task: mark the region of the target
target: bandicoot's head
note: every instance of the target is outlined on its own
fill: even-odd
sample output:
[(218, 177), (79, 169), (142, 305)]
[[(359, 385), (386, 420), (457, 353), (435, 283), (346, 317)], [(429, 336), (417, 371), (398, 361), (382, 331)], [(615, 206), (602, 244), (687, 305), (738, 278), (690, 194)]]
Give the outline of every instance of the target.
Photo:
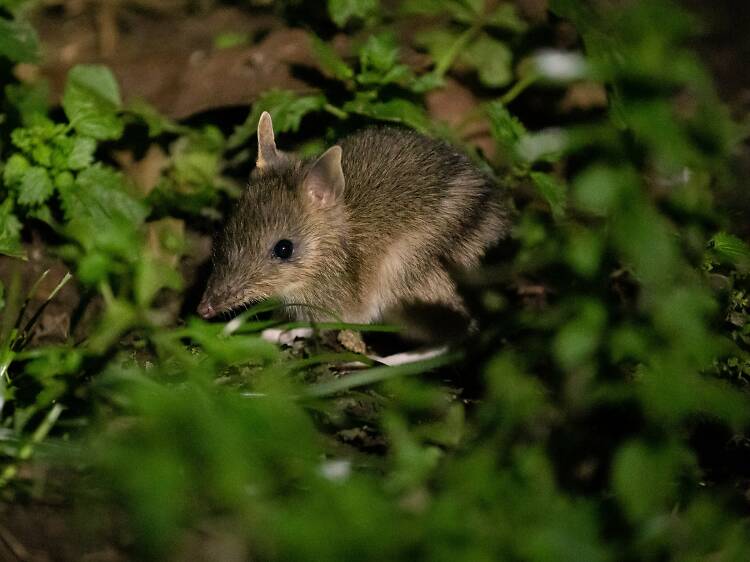
[(249, 185), (240, 198), (224, 230), (214, 244), (212, 273), (198, 310), (202, 317), (209, 318), (274, 296), (290, 302), (309, 293), (329, 275), (335, 262), (340, 262), (343, 249), (342, 227), (345, 216), (342, 200), (345, 184), (341, 161), (342, 150), (339, 146), (332, 147), (316, 160), (302, 161), (276, 149), (270, 114), (263, 112), (258, 125), (258, 156), (255, 170), (251, 176)]

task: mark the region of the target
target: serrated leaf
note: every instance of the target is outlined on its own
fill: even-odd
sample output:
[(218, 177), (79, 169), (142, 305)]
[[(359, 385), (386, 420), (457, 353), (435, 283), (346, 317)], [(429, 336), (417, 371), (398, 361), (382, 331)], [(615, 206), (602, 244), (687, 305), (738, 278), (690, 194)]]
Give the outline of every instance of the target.
[(4, 201), (0, 206), (0, 253), (8, 256), (25, 259), (25, 254), (21, 244), (20, 233), (22, 226), (20, 222), (13, 213), (13, 199), (7, 196)]
[(527, 134), (525, 127), (515, 116), (511, 115), (506, 106), (499, 101), (489, 102), (485, 107), (485, 111), (490, 123), (490, 131), (494, 139), (503, 149), (514, 152), (518, 144)]
[(506, 85), (513, 79), (512, 64), (513, 54), (505, 43), (483, 33), (463, 51), (460, 57), (461, 61), (477, 69), (480, 80), (484, 85), (491, 87), (501, 87)]
[(82, 135), (91, 137), (98, 140), (107, 140), (119, 138), (123, 131), (123, 123), (117, 112), (120, 108), (121, 102), (118, 84), (112, 72), (107, 67), (96, 65), (80, 65), (73, 68), (69, 73), (62, 101), (62, 105), (66, 115), (74, 128)]
[(399, 50), (395, 37), (392, 33), (380, 33), (379, 35), (371, 35), (359, 51), (360, 64), (365, 69), (372, 69), (384, 71), (388, 70), (396, 64), (398, 58)]
[(38, 166), (32, 166), (26, 170), (23, 174), (19, 188), (18, 202), (23, 205), (29, 206), (42, 204), (51, 196), (54, 191), (54, 187), (52, 182), (46, 169)]
[(37, 61), (39, 57), (38, 48), (38, 38), (36, 32), (30, 24), (24, 21), (18, 20), (11, 20), (0, 17), (0, 57), (4, 57), (9, 59), (14, 62), (32, 63)]
[(361, 71), (357, 77), (358, 82), (365, 85), (384, 85), (392, 83), (405, 83), (413, 78), (413, 73), (409, 67), (398, 63), (399, 48), (395, 37), (391, 32), (371, 36), (359, 51)]
[(113, 220), (120, 218), (134, 225), (140, 225), (145, 219), (149, 211), (143, 203), (135, 199), (125, 192), (121, 175), (113, 169), (97, 164), (81, 172), (73, 185), (60, 187), (60, 194), (65, 215), (68, 221), (87, 221), (91, 226), (93, 231), (108, 229)]
[(354, 75), (352, 68), (348, 65), (343, 60), (330, 45), (316, 36), (311, 36), (313, 51), (324, 74), (331, 77), (344, 81), (352, 79)]
[(3, 179), (6, 186), (11, 187), (19, 184), (27, 170), (30, 168), (30, 164), (27, 158), (18, 153), (15, 153), (10, 156), (5, 164), (3, 171)]
[(320, 110), (326, 105), (326, 98), (321, 94), (301, 96), (293, 92), (285, 90), (274, 90), (265, 94), (256, 101), (251, 112), (245, 122), (236, 128), (227, 141), (227, 147), (231, 150), (243, 145), (256, 134), (258, 122), (262, 113), (267, 110), (272, 116), (274, 132), (297, 131), (303, 117), (309, 113)]
[(549, 174), (540, 172), (531, 172), (530, 176), (538, 191), (549, 205), (553, 215), (557, 218), (564, 216), (566, 204), (566, 192), (565, 185), (555, 177)]
[(72, 148), (67, 160), (68, 168), (72, 170), (79, 170), (87, 167), (91, 165), (93, 161), (96, 148), (96, 141), (92, 138), (80, 136), (76, 136), (73, 141)]
[(355, 18), (363, 20), (367, 20), (376, 14), (379, 9), (379, 0), (328, 0), (327, 6), (330, 17), (338, 27), (344, 27), (351, 19)]

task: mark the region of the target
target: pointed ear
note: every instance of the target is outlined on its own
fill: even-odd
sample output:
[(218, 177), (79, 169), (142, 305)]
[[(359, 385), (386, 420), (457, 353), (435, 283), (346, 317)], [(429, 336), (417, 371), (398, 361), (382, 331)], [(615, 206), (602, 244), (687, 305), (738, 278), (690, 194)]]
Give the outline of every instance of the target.
[(285, 160), (285, 156), (283, 152), (277, 150), (274, 135), (271, 115), (264, 111), (261, 116), (259, 121), (257, 133), (258, 141), (258, 155), (256, 163), (257, 168), (262, 169), (270, 168), (277, 165)]
[(303, 182), (303, 189), (314, 204), (323, 207), (331, 205), (343, 195), (345, 184), (345, 180), (341, 163), (342, 150), (340, 146), (333, 146), (317, 159), (308, 172)]

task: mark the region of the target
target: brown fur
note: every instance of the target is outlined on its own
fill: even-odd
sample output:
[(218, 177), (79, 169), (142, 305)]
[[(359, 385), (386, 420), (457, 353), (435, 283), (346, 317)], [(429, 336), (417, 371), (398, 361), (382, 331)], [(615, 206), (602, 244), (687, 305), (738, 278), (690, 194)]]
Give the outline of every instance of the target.
[[(341, 141), (341, 165), (345, 184), (342, 195), (326, 194), (333, 202), (322, 205), (305, 190), (313, 173), (331, 174), (338, 162), (330, 150), (326, 155), (328, 164), (324, 169), (313, 160), (300, 160), (275, 150), (273, 136), (260, 147), (259, 164), (215, 248), (213, 273), (199, 310), (207, 317), (269, 297), (280, 297), (293, 317), (318, 321), (337, 318), (349, 322), (373, 322), (409, 303), (443, 305), (455, 311), (465, 311), (449, 271), (476, 267), (487, 248), (507, 233), (509, 221), (502, 194), (484, 174), (463, 154), (447, 144), (410, 131), (391, 128), (372, 128), (357, 133)], [(294, 241), (294, 254), (287, 263), (272, 257), (274, 243), (285, 238)]]

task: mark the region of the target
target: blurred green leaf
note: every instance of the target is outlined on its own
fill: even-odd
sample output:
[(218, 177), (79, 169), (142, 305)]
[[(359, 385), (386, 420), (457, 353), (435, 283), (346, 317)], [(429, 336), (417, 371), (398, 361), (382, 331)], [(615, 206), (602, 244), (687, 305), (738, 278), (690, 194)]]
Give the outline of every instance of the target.
[(214, 38), (214, 48), (219, 49), (227, 49), (251, 44), (252, 38), (250, 34), (230, 31), (226, 31), (216, 35)]
[(338, 27), (344, 27), (351, 19), (367, 20), (374, 16), (379, 11), (379, 0), (327, 0), (328, 12), (331, 18)]
[(474, 68), (478, 71), (480, 80), (485, 86), (496, 88), (507, 85), (513, 78), (512, 62), (513, 58), (512, 53), (506, 44), (486, 34), (482, 34), (460, 54), (460, 60)]
[(343, 110), (367, 116), (382, 121), (388, 121), (406, 124), (422, 132), (429, 131), (430, 122), (423, 108), (407, 100), (399, 98), (385, 102), (373, 101), (371, 96), (358, 94), (354, 99), (344, 104)]
[(451, 52), (451, 47), (456, 41), (461, 34), (442, 27), (431, 27), (426, 29), (418, 31), (415, 36), (415, 41), (418, 46), (425, 48), (432, 58), (436, 63), (446, 58)]
[(392, 83), (405, 83), (413, 78), (413, 74), (410, 68), (405, 65), (398, 63), (399, 49), (395, 36), (390, 32), (385, 32), (375, 35), (371, 35), (359, 50), (360, 70), (356, 80), (363, 85), (386, 85)]
[(44, 80), (39, 80), (33, 83), (9, 84), (5, 87), (5, 95), (10, 104), (14, 106), (20, 115), (22, 123), (24, 127), (31, 127), (42, 123), (48, 120), (47, 115), (48, 108), (49, 88), (48, 83)]
[(501, 101), (494, 101), (485, 105), (485, 112), (489, 120), (490, 126), (490, 131), (495, 141), (499, 144), (501, 149), (514, 153), (519, 143), (526, 135), (526, 129), (516, 117), (510, 114), (506, 106)]
[(165, 116), (151, 105), (142, 100), (136, 100), (128, 103), (124, 110), (129, 114), (141, 120), (147, 126), (150, 137), (156, 137), (165, 133), (180, 134), (189, 134), (193, 131), (188, 127), (177, 123)]
[(29, 23), (19, 20), (9, 20), (0, 16), (0, 57), (4, 57), (14, 62), (35, 63), (39, 58), (37, 34)]
[(631, 170), (619, 169), (602, 165), (596, 165), (582, 172), (576, 179), (573, 186), (573, 193), (575, 201), (582, 208), (593, 213), (608, 214), (619, 204), (620, 199), (635, 191), (637, 180)]
[(232, 150), (244, 145), (256, 134), (260, 115), (267, 110), (272, 116), (274, 131), (278, 133), (298, 130), (302, 119), (306, 114), (320, 110), (327, 104), (326, 99), (322, 94), (312, 95), (300, 95), (284, 90), (273, 90), (262, 95), (255, 103), (251, 112), (245, 122), (236, 128), (227, 141), (227, 147)]
[(0, 254), (18, 258), (25, 258), (25, 253), (21, 245), (20, 233), (22, 226), (20, 222), (13, 213), (14, 207), (12, 198), (6, 197), (4, 201), (0, 204)]
[(632, 521), (644, 521), (661, 513), (665, 514), (672, 511), (677, 495), (678, 480), (682, 472), (691, 467), (692, 460), (687, 452), (678, 447), (666, 445), (655, 447), (636, 441), (627, 444), (620, 449), (614, 461), (612, 478), (614, 490), (626, 513)]
[(103, 66), (93, 65), (78, 65), (70, 70), (62, 101), (62, 105), (66, 115), (74, 128), (81, 134), (99, 140), (117, 139), (123, 134), (123, 124), (118, 112), (121, 106), (120, 92), (115, 77), (109, 69)]
[(601, 303), (595, 300), (589, 299), (578, 303), (575, 317), (561, 327), (555, 338), (554, 345), (555, 356), (562, 366), (567, 369), (573, 369), (588, 361), (596, 350), (600, 342), (606, 325), (607, 313)]
[(324, 73), (328, 76), (344, 81), (351, 80), (354, 76), (354, 72), (330, 45), (316, 36), (312, 36), (311, 39), (314, 53)]
[(508, 2), (503, 2), (496, 7), (494, 11), (484, 17), (482, 21), (487, 25), (515, 32), (516, 33), (522, 33), (527, 30), (528, 26), (526, 22), (519, 16), (516, 4)]
[(566, 186), (555, 177), (550, 174), (539, 172), (531, 172), (530, 176), (534, 184), (542, 196), (549, 205), (552, 212), (556, 218), (560, 218), (565, 215), (566, 201)]

